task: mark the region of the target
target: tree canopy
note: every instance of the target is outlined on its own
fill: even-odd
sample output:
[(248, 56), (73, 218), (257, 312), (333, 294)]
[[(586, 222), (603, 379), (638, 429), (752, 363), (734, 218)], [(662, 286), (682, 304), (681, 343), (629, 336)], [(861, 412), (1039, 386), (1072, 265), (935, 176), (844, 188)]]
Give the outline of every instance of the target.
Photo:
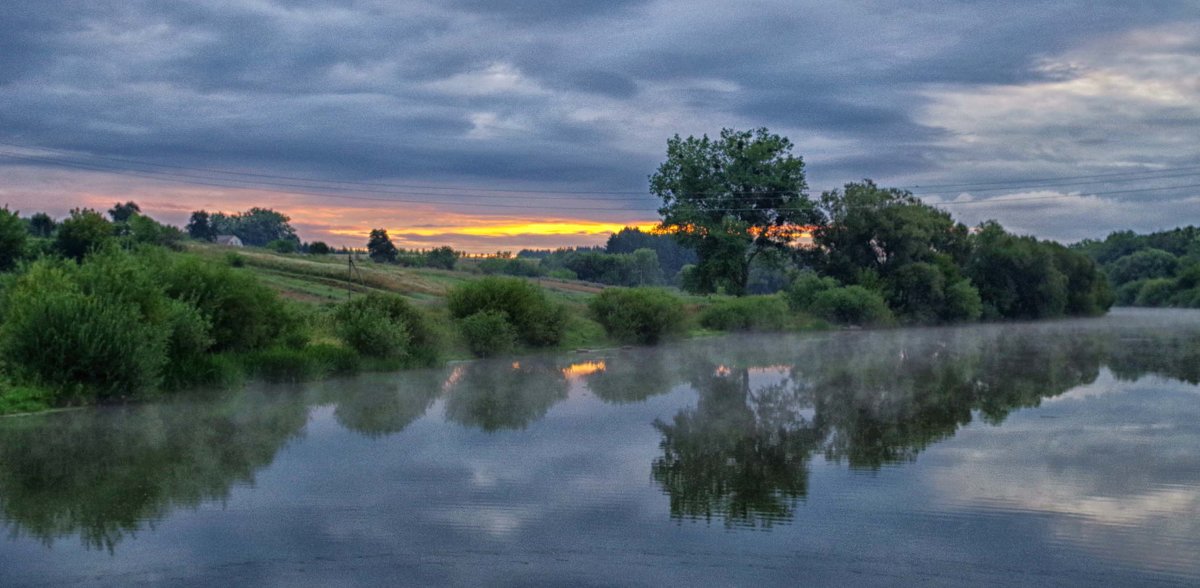
[(662, 200), (660, 228), (697, 252), (698, 260), (695, 272), (691, 275), (692, 285), (702, 292), (724, 291), (733, 294), (745, 294), (751, 261), (764, 250), (783, 247), (797, 239), (805, 229), (821, 220), (816, 207), (808, 197), (803, 158), (791, 154), (792, 142), (763, 128), (746, 131), (723, 129), (718, 139), (675, 136), (668, 141), (667, 158), (650, 178), (650, 190)]

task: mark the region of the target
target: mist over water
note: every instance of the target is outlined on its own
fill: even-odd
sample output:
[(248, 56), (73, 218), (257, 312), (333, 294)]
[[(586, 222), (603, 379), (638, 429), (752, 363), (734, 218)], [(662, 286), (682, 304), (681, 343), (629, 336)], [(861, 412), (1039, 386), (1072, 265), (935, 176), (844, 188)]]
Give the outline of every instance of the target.
[(95, 583), (353, 585), (382, 583), (656, 585), (661, 583), (899, 585), (1196, 585), (1200, 575), (1200, 311), (1119, 311), (1100, 319), (961, 327), (726, 337), (656, 347), (460, 363), (443, 368), (293, 386), (252, 385), (243, 390), (149, 404), (0, 419), (0, 585)]

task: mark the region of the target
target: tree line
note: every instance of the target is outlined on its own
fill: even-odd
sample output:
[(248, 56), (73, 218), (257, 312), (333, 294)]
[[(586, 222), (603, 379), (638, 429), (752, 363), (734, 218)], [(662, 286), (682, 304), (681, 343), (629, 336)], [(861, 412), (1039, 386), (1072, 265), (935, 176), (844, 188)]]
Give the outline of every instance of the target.
[(1128, 306), (1200, 308), (1200, 227), (1190, 226), (1141, 235), (1131, 231), (1112, 232), (1104, 240), (1086, 240), (1074, 245), (1073, 249), (1087, 255), (1103, 268), (1114, 291), (1117, 304)]

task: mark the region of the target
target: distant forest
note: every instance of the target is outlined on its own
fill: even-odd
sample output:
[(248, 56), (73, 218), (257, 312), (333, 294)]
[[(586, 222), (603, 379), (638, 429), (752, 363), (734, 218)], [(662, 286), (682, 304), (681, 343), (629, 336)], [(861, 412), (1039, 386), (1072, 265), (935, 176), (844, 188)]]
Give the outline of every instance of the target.
[(1141, 235), (1128, 231), (1113, 232), (1103, 240), (1084, 240), (1072, 248), (1086, 254), (1102, 267), (1115, 293), (1116, 303), (1124, 306), (1200, 308), (1200, 228), (1190, 226)]

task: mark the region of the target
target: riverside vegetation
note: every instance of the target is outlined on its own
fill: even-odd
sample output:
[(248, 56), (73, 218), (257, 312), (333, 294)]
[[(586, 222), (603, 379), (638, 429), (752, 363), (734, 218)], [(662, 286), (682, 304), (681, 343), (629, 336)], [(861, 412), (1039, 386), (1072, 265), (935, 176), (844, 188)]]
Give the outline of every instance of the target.
[[(476, 260), (462, 258), (447, 247), (412, 253), (394, 247), (384, 228), (370, 231), (366, 258), (349, 264), (323, 243), (301, 243), (285, 214), (262, 208), (232, 215), (196, 211), (184, 231), (156, 222), (129, 201), (107, 212), (78, 208), (60, 223), (41, 212), (25, 218), (5, 207), (0, 216), (0, 413), (37, 411), (52, 407), (143, 399), (187, 388), (229, 386), (244, 378), (302, 381), (355, 372), (429, 366), (452, 358), (621, 344), (651, 344), (675, 336), (726, 331), (791, 331), (843, 325), (879, 326), (1102, 315), (1114, 301), (1107, 280), (1090, 257), (1056, 243), (1012, 235), (993, 222), (971, 230), (906, 192), (878, 187), (868, 180), (809, 199), (801, 162), (786, 139), (760, 129), (748, 132), (725, 131), (719, 140), (674, 137), (668, 144), (668, 159), (651, 179), (651, 190), (663, 200), (661, 235), (630, 228), (613, 235), (605, 250), (535, 251)], [(251, 247), (234, 251), (207, 244), (220, 233), (234, 234)]]

